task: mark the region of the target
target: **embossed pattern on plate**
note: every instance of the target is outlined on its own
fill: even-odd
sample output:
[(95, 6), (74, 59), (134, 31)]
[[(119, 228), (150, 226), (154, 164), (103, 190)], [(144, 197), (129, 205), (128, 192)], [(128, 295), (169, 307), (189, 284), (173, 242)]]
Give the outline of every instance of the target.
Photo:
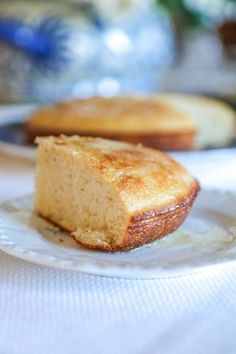
[(202, 190), (190, 214), (183, 225), (174, 233), (148, 246), (130, 252), (113, 254), (84, 249), (75, 243), (68, 233), (64, 232), (37, 216), (32, 210), (32, 196), (17, 199), (3, 204), (0, 210), (0, 248), (4, 251), (19, 258), (39, 264), (59, 268), (106, 276), (129, 278), (160, 278), (178, 276), (195, 273), (217, 265), (236, 263), (236, 194), (225, 192)]

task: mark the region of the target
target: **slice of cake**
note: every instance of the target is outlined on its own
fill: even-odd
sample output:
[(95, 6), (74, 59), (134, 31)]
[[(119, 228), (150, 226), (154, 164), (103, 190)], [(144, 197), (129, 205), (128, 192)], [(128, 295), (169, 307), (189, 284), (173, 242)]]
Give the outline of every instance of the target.
[(199, 185), (189, 173), (178, 163), (170, 157), (156, 150), (126, 143), (96, 138), (74, 136), (70, 137), (62, 136), (58, 137), (37, 138), (38, 149), (37, 156), (35, 209), (43, 217), (71, 233), (77, 242), (89, 248), (111, 251), (124, 251), (147, 244), (172, 232), (179, 227), (187, 215), (199, 190)]
[(148, 98), (122, 97), (121, 96), (110, 98), (94, 97), (86, 99), (80, 99), (63, 102), (50, 106), (41, 108), (32, 115), (26, 124), (26, 135), (29, 142), (33, 142), (36, 136), (45, 136), (52, 135), (56, 136), (62, 134), (70, 135), (77, 134), (84, 136), (93, 136), (106, 138), (134, 143), (141, 143), (147, 146), (164, 150), (189, 150), (193, 148), (194, 144), (196, 129), (195, 124), (189, 116), (177, 110), (168, 104), (160, 102), (155, 102)]

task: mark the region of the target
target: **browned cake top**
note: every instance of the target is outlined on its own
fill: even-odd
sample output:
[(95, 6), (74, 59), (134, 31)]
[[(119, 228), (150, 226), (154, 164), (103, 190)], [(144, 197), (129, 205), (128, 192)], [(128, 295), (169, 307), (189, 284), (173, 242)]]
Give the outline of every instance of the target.
[(55, 105), (42, 108), (35, 112), (27, 123), (30, 128), (37, 128), (41, 130), (59, 130), (68, 132), (77, 130), (81, 132), (98, 132), (100, 131), (109, 133), (113, 132), (120, 133), (150, 133), (157, 132), (161, 133), (182, 132), (195, 132), (195, 126), (192, 120), (185, 114), (179, 112), (172, 107), (165, 103), (159, 102), (146, 98), (124, 97), (116, 97), (108, 99), (99, 97), (94, 97), (87, 99), (80, 99), (63, 102)]
[(193, 178), (183, 167), (170, 157), (159, 151), (144, 147), (140, 145), (136, 146), (131, 144), (98, 138), (80, 137), (76, 136), (68, 137), (60, 136), (62, 137), (37, 138), (37, 142), (46, 149), (50, 147), (50, 153), (61, 156), (72, 163), (82, 163), (101, 175), (106, 181), (114, 186), (119, 192), (129, 208), (131, 210), (151, 208), (153, 206), (165, 207), (187, 195), (196, 184)]

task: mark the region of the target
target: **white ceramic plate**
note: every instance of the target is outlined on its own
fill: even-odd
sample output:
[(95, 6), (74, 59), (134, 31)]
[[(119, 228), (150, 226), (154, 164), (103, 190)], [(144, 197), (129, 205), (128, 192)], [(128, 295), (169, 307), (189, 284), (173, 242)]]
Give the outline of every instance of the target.
[(199, 197), (186, 221), (178, 231), (163, 239), (148, 246), (130, 252), (114, 254), (89, 250), (79, 247), (67, 233), (61, 231), (36, 215), (32, 211), (32, 197), (24, 197), (4, 204), (0, 209), (0, 248), (11, 255), (39, 264), (67, 270), (71, 270), (100, 275), (128, 278), (159, 278), (177, 276), (199, 272), (211, 267), (233, 263), (236, 264), (236, 194), (205, 190), (200, 193)]

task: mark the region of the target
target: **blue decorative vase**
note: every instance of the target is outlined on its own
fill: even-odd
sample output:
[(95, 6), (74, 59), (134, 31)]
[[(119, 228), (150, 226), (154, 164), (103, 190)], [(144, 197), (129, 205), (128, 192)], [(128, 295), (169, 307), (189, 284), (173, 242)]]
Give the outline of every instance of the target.
[(67, 97), (84, 97), (92, 95), (98, 95), (111, 96), (117, 94), (135, 92), (146, 92), (158, 89), (163, 71), (169, 66), (173, 57), (174, 49), (174, 40), (172, 29), (168, 19), (151, 8), (144, 11), (134, 11), (109, 19), (97, 12), (94, 7), (78, 3), (74, 4), (50, 2), (11, 1), (0, 4), (0, 101), (21, 102), (48, 102)]

